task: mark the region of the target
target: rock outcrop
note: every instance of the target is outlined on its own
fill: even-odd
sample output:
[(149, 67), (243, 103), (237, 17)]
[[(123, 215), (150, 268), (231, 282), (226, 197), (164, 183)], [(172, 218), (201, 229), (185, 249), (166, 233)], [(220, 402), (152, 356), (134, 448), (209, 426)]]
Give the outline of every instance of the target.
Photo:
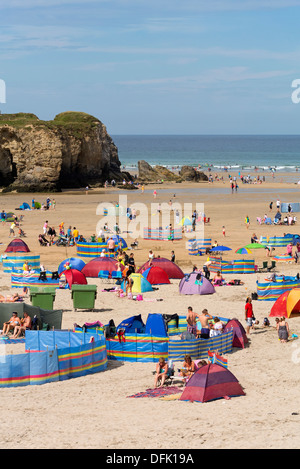
[(85, 113), (71, 112), (65, 112), (56, 116), (53, 121), (42, 121), (32, 114), (26, 114), (0, 115), (0, 185), (8, 190), (27, 191), (56, 191), (65, 188), (69, 188), (98, 185), (107, 180), (115, 179), (116, 181), (129, 180), (128, 173), (122, 173), (120, 169), (121, 164), (118, 157), (118, 150), (101, 121)]
[(208, 181), (208, 176), (204, 173), (200, 171), (195, 170), (193, 167), (184, 165), (179, 172), (179, 174), (182, 178), (183, 180), (188, 181), (198, 182), (203, 181)]
[(155, 165), (157, 166), (153, 167), (144, 160), (140, 160), (138, 163), (138, 181), (149, 182), (168, 181), (181, 182), (182, 178), (177, 175), (163, 166)]
[(153, 167), (144, 160), (140, 160), (138, 163), (138, 180), (144, 182), (148, 182), (171, 181), (176, 182), (191, 181), (195, 182), (208, 181), (208, 177), (205, 173), (195, 170), (193, 167), (184, 165), (179, 172), (179, 174), (175, 174), (175, 173), (162, 166), (158, 166)]

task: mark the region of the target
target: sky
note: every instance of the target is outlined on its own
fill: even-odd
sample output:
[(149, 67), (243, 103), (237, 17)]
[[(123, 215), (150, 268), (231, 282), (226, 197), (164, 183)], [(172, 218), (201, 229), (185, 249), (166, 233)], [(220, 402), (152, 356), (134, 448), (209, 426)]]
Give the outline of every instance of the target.
[(299, 134), (300, 104), (292, 101), (293, 82), (300, 79), (300, 39), (299, 28), (300, 0), (112, 0), (0, 0), (0, 88), (5, 82), (7, 102), (0, 102), (1, 113), (31, 112), (44, 120), (49, 120), (62, 111), (82, 111), (93, 115), (102, 121), (111, 135), (160, 134), (180, 135), (199, 134)]

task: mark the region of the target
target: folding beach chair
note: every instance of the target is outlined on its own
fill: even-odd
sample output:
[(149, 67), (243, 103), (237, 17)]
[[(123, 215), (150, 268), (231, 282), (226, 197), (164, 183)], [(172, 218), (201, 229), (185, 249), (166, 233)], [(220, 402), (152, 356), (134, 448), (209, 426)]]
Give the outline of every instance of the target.
[(264, 272), (268, 271), (268, 261), (263, 261), (262, 266), (263, 267), (259, 267), (258, 271), (260, 272)]
[(267, 267), (267, 270), (270, 271), (274, 269), (275, 269), (276, 265), (276, 261), (271, 261), (271, 265)]
[(102, 281), (103, 283), (106, 279), (108, 282), (110, 278), (110, 274), (108, 270), (100, 270), (98, 274), (98, 279), (99, 277)]

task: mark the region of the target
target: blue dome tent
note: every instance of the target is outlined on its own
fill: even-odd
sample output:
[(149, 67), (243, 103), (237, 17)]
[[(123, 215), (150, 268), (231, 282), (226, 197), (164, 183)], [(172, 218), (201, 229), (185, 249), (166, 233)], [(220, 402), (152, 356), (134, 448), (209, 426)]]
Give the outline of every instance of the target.
[(74, 257), (70, 257), (62, 261), (59, 265), (58, 269), (58, 273), (61, 274), (65, 269), (66, 271), (66, 264), (69, 263), (69, 267), (72, 269), (75, 269), (81, 271), (85, 265), (85, 263), (82, 259)]

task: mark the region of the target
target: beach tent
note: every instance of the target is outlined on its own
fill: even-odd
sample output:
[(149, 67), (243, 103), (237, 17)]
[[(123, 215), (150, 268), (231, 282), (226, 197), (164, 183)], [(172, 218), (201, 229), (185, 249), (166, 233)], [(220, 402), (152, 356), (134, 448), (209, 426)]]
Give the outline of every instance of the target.
[(115, 241), (115, 245), (119, 247), (121, 247), (122, 250), (126, 250), (127, 248), (127, 244), (125, 240), (121, 237), (115, 234), (115, 235), (110, 236), (107, 240), (112, 239)]
[(150, 334), (154, 336), (161, 336), (165, 337), (168, 335), (167, 330), (166, 323), (162, 315), (163, 314), (155, 313), (149, 313), (147, 318), (145, 332), (146, 334)]
[[(98, 275), (100, 271), (108, 271), (110, 276), (113, 271), (117, 271), (118, 265), (117, 266), (117, 261), (113, 258), (106, 257), (100, 258), (102, 257), (98, 257), (89, 261), (82, 269), (81, 272), (87, 277), (98, 278)], [(123, 271), (124, 267), (121, 263), (121, 268)]]
[(145, 264), (144, 264), (138, 269), (138, 273), (142, 273), (152, 265), (157, 266), (163, 269), (167, 274), (170, 280), (171, 279), (180, 279), (184, 277), (184, 274), (182, 270), (173, 262), (165, 258), (161, 258), (159, 257), (160, 258), (155, 258), (151, 260), (151, 265), (148, 260)]
[(283, 316), (288, 318), (293, 317), (300, 316), (300, 288), (294, 288), (294, 289), (284, 292), (276, 301), (272, 307), (269, 316), (272, 317), (276, 317)]
[(58, 269), (58, 273), (61, 274), (65, 269), (66, 271), (67, 266), (69, 266), (69, 268), (77, 269), (77, 270), (81, 271), (85, 265), (85, 262), (81, 259), (77, 257), (71, 257), (62, 261), (59, 265)]
[(285, 236), (290, 237), (292, 244), (295, 245), (300, 242), (300, 235), (296, 234), (288, 234)]
[(15, 239), (14, 239), (10, 242), (5, 251), (6, 252), (30, 252), (30, 250), (26, 243), (21, 239), (17, 238)]
[(22, 210), (31, 210), (31, 209), (28, 203), (24, 202), (19, 208)]
[(117, 333), (119, 329), (125, 329), (125, 334), (140, 333), (142, 333), (141, 334), (145, 332), (145, 325), (141, 317), (141, 315), (136, 315), (123, 320), (117, 327)]
[(240, 348), (244, 348), (247, 343), (248, 343), (248, 339), (244, 328), (240, 322), (236, 319), (234, 318), (230, 320), (229, 320), (225, 327), (224, 328), (223, 333), (228, 332), (232, 330), (233, 332), (233, 339), (232, 346), (235, 347)]
[[(129, 275), (131, 276), (129, 277), (133, 279), (132, 294), (137, 294), (152, 291), (153, 289), (151, 283), (145, 278), (144, 278), (142, 274), (138, 273), (133, 273)], [(121, 289), (125, 290), (125, 281), (123, 281), (121, 285)]]
[(171, 284), (168, 276), (166, 272), (161, 268), (157, 266), (150, 266), (149, 268), (145, 270), (142, 274), (144, 278), (146, 278), (151, 285), (167, 284)]
[(179, 293), (186, 295), (204, 295), (211, 294), (215, 293), (215, 289), (211, 282), (198, 272), (193, 272), (184, 276), (181, 280), (179, 284)]
[(244, 391), (235, 376), (227, 369), (221, 365), (208, 363), (210, 364), (205, 365), (198, 369), (188, 381), (180, 398), (181, 401), (203, 402), (202, 403), (218, 399), (245, 395)]
[(86, 276), (80, 271), (76, 269), (66, 269), (60, 274), (60, 278), (63, 276), (65, 276), (67, 282), (70, 288), (74, 285), (83, 285), (87, 284)]

